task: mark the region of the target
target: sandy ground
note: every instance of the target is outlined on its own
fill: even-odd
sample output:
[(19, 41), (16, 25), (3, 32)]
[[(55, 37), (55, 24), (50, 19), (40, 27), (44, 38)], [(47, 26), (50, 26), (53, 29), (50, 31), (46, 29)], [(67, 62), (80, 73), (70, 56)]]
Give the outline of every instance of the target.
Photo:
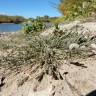
[[(60, 66), (59, 70), (62, 75), (63, 79), (64, 80), (54, 80), (51, 76), (45, 75), (41, 82), (38, 82), (35, 77), (37, 73), (32, 73), (32, 72), (29, 66), (29, 69), (28, 66), (22, 69), (22, 70), (24, 70), (17, 74), (13, 71), (12, 73), (10, 70), (6, 70), (5, 75), (6, 77), (4, 81), (5, 83), (6, 84), (2, 87), (1, 88), (0, 96), (85, 96), (94, 90), (96, 90), (96, 84), (95, 86), (96, 80), (96, 61), (95, 57), (93, 58), (89, 58), (80, 60), (76, 60), (73, 62), (78, 62), (83, 64), (87, 67), (76, 66), (72, 64), (69, 64), (69, 61), (62, 61), (64, 62), (62, 66)], [(4, 70), (3, 68), (1, 71), (0, 69), (1, 75)], [(96, 96), (96, 92), (95, 95), (87, 95), (90, 96)]]
[[(3, 76), (6, 78), (3, 81), (4, 84), (1, 86), (0, 87), (0, 96), (96, 96), (96, 60), (96, 56), (94, 56), (92, 57), (83, 59), (69, 60), (64, 60), (62, 61), (62, 65), (60, 65), (58, 69), (63, 79), (61, 80), (57, 80), (53, 79), (50, 75), (44, 75), (44, 76), (41, 81), (38, 81), (36, 77), (40, 72), (42, 70), (39, 70), (35, 71), (35, 70), (37, 67), (37, 65), (33, 66), (22, 66), (19, 73), (16, 72), (16, 70), (12, 70), (1, 67), (0, 68), (0, 82)], [(78, 24), (81, 26), (81, 25), (85, 28), (83, 29), (88, 29), (88, 31), (92, 32), (91, 35), (96, 34), (95, 32), (96, 30), (96, 22), (91, 22), (81, 23), (76, 21), (76, 22), (71, 23), (66, 25), (61, 25), (60, 28), (62, 29), (68, 28), (70, 29)], [(52, 33), (52, 31), (49, 32), (50, 29), (41, 34), (41, 35), (46, 36)], [(75, 66), (77, 65), (73, 64), (74, 62), (77, 63), (82, 64), (79, 66)], [(1, 81), (0, 83), (1, 85)]]
[[(63, 30), (70, 30), (68, 29), (74, 30), (74, 29), (80, 33), (83, 32), (81, 33), (86, 34), (91, 35), (89, 34), (94, 35), (96, 35), (96, 22), (87, 22), (83, 23), (79, 21), (75, 21), (67, 24), (63, 24), (59, 25), (60, 29)], [(51, 34), (52, 35), (54, 28), (53, 26), (52, 28), (47, 30), (42, 33), (41, 32), (41, 36), (47, 36)], [(76, 28), (77, 25), (77, 30)], [(79, 27), (78, 28), (78, 26), (79, 26)]]

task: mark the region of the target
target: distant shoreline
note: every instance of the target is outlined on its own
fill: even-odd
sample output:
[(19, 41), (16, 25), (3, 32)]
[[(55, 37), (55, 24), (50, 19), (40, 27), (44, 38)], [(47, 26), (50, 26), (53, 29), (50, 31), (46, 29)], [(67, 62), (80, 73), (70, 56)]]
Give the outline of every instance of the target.
[(22, 24), (20, 23), (0, 23), (1, 24)]

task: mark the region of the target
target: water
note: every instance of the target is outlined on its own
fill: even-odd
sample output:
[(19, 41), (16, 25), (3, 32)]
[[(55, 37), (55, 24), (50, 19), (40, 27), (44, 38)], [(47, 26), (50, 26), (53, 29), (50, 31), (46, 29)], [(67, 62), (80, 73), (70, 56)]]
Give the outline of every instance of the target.
[(9, 24), (0, 24), (0, 32), (14, 32), (18, 31), (22, 29), (22, 26), (19, 24), (13, 24), (7, 23)]

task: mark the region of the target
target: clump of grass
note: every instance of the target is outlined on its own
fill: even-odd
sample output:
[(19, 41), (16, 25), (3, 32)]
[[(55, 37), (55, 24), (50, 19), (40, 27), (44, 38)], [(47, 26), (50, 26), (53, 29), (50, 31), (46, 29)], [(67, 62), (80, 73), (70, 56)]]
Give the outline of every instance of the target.
[[(27, 45), (19, 47), (14, 48), (16, 47), (13, 48), (11, 52), (7, 53), (7, 56), (0, 57), (3, 59), (1, 61), (3, 66), (4, 65), (6, 64), (8, 66), (9, 64), (9, 68), (16, 68), (18, 72), (19, 67), (23, 64), (32, 64), (34, 63), (39, 65), (39, 69), (40, 67), (44, 73), (52, 75), (55, 79), (59, 79), (58, 75), (57, 77), (54, 77), (55, 74), (56, 76), (55, 72), (55, 70), (58, 74), (57, 68), (56, 70), (53, 69), (56, 68), (57, 64), (58, 64), (57, 61), (55, 53), (55, 52), (48, 44), (46, 39), (45, 41), (43, 37), (42, 39), (40, 36), (35, 36), (31, 37), (29, 41), (28, 40)], [(29, 37), (25, 38), (25, 41), (27, 38)]]
[[(63, 79), (58, 70), (58, 67), (60, 63), (60, 60), (74, 58), (81, 58), (87, 56), (87, 54), (89, 50), (89, 46), (91, 43), (96, 41), (95, 38), (93, 41), (92, 38), (87, 36), (87, 37), (81, 33), (81, 34), (75, 31), (73, 32), (72, 30), (72, 33), (70, 29), (70, 31), (65, 30), (67, 31), (59, 30), (58, 28), (58, 30), (53, 32), (53, 35), (49, 36), (47, 36), (47, 38), (36, 35), (28, 35), (23, 37), (21, 36), (20, 36), (16, 39), (17, 41), (16, 45), (20, 44), (19, 45), (21, 44), (21, 46), (18, 46), (12, 47), (12, 51), (7, 53), (7, 55), (3, 56), (0, 57), (0, 61), (4, 66), (7, 65), (11, 68), (15, 68), (19, 69), (21, 65), (28, 64), (36, 64), (40, 67), (37, 68), (41, 68), (43, 76), (45, 74), (51, 75), (54, 79)], [(78, 50), (76, 49), (69, 50), (69, 48), (70, 44), (74, 44), (75, 43), (79, 45)], [(81, 50), (80, 48), (81, 46), (85, 46), (86, 48), (85, 50)], [(55, 34), (56, 31), (59, 34)], [(20, 40), (21, 37), (22, 37), (21, 41)], [(15, 37), (13, 40), (14, 41)]]

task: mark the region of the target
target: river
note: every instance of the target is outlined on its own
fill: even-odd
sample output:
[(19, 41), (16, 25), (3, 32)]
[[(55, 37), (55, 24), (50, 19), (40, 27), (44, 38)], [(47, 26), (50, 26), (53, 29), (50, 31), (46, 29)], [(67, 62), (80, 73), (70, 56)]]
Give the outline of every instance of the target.
[(8, 23), (6, 24), (5, 22), (4, 24), (0, 24), (0, 32), (14, 32), (18, 31), (22, 29), (22, 25), (18, 24), (14, 24)]

